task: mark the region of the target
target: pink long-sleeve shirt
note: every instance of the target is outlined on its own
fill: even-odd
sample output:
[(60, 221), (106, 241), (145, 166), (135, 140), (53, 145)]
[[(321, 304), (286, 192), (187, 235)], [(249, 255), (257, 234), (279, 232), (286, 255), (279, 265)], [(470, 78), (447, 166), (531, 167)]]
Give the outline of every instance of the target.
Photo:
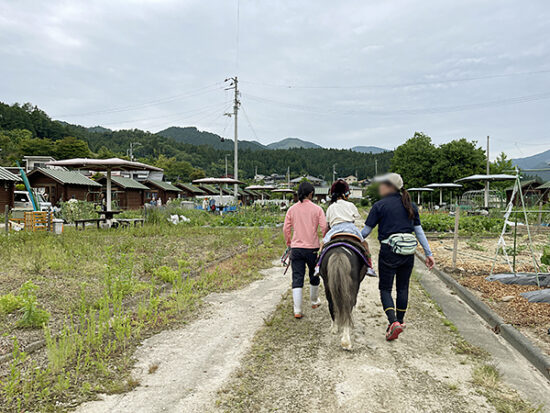
[(286, 244), (292, 248), (302, 248), (315, 249), (320, 248), (318, 232), (320, 226), (323, 237), (327, 231), (327, 223), (324, 212), (320, 207), (307, 199), (302, 202), (298, 202), (289, 208), (286, 215), (283, 228)]

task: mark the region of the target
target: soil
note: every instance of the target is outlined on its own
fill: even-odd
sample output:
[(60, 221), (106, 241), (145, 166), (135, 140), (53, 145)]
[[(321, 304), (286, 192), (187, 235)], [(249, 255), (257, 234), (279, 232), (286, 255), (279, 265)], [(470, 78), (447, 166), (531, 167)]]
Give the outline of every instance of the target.
[[(430, 239), (430, 243), (439, 266), (445, 271), (450, 274), (460, 283), (473, 291), (508, 323), (512, 324), (541, 348), (545, 352), (550, 356), (550, 303), (530, 303), (520, 295), (522, 292), (538, 290), (537, 286), (527, 286), (501, 283), (497, 281), (490, 282), (484, 279), (490, 274), (495, 252), (497, 238), (469, 239), (460, 239), (457, 257), (457, 269), (452, 269), (452, 253), (453, 239)], [(517, 272), (533, 272), (533, 266), (526, 235), (518, 235)], [(534, 234), (533, 238), (534, 250), (539, 263), (543, 246), (550, 244), (548, 234)], [(492, 273), (507, 273), (512, 272), (501, 254)], [(513, 246), (513, 239), (511, 235), (506, 235), (505, 239), (507, 246)]]

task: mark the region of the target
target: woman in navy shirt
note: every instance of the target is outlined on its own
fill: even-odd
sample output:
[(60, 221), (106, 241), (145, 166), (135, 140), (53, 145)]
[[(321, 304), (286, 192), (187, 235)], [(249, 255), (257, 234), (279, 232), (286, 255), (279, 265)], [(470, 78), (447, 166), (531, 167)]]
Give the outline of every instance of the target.
[[(403, 187), (403, 181), (400, 175), (395, 173), (390, 173), (374, 179), (379, 183), (379, 193), (382, 199), (374, 204), (369, 214), (361, 234), (366, 238), (378, 224), (378, 238), (381, 243), (379, 258), (379, 286), (381, 301), (389, 323), (386, 333), (387, 341), (396, 340), (405, 327), (404, 318), (408, 303), (409, 283), (414, 263), (414, 255), (403, 255), (395, 253), (386, 242), (392, 234), (415, 233), (416, 237), (422, 246), (426, 256), (426, 265), (430, 270), (436, 264), (421, 225), (417, 207), (412, 202), (409, 194)], [(395, 305), (392, 296), (392, 292), (394, 277), (396, 281), (397, 300)]]

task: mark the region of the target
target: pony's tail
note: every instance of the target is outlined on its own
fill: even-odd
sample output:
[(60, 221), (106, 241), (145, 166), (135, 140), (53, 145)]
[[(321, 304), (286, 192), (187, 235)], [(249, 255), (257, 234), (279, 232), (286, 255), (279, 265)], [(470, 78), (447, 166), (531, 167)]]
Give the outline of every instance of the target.
[(351, 315), (355, 302), (353, 282), (351, 275), (351, 264), (349, 258), (345, 252), (336, 252), (328, 257), (327, 266), (327, 273), (331, 275), (327, 278), (334, 308), (334, 321), (338, 327), (351, 327), (352, 323), (352, 319)]

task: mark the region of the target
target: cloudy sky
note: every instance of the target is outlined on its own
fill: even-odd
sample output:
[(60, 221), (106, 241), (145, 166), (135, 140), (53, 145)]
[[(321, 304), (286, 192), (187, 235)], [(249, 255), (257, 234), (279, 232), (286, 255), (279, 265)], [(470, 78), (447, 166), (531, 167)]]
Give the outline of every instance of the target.
[(462, 136), (485, 143), (486, 134), (492, 137), (492, 152), (504, 151), (517, 158), (550, 149), (550, 8), (547, 0), (514, 1), (508, 0), (401, 0), (383, 1), (285, 0), (271, 1), (249, 0), (47, 0), (0, 0), (0, 102), (33, 102), (55, 118), (87, 126), (100, 125), (115, 129), (136, 127), (156, 132), (168, 126), (195, 126), (227, 136), (232, 134), (230, 119), (222, 115), (231, 108), (231, 91), (224, 91), (224, 79), (238, 74), (242, 93), (240, 137), (267, 143), (287, 137), (298, 137), (329, 147), (372, 145), (393, 149), (417, 131), (428, 133), (437, 144)]

